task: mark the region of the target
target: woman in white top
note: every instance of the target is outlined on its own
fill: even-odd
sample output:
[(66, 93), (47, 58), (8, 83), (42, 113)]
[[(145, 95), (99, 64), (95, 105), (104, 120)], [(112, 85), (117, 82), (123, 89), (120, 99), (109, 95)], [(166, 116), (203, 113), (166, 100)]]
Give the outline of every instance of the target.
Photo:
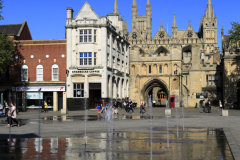
[(11, 127), (12, 125), (12, 121), (16, 123), (18, 126), (19, 128), (20, 126), (20, 125), (16, 118), (17, 116), (16, 108), (16, 104), (15, 103), (11, 103), (10, 113), (9, 111), (8, 116), (8, 127)]
[(218, 112), (221, 108), (222, 110), (222, 103), (220, 99), (219, 102), (219, 107)]

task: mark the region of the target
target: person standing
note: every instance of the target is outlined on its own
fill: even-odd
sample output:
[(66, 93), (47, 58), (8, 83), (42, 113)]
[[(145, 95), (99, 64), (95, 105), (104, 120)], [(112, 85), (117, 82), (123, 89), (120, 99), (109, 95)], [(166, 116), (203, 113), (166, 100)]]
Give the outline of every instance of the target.
[(218, 112), (221, 108), (222, 110), (222, 103), (220, 99), (219, 102), (219, 107)]
[(44, 112), (48, 112), (48, 107), (47, 109), (48, 106), (46, 101), (44, 101)]
[(209, 99), (206, 105), (208, 112), (209, 113), (211, 113), (211, 104)]
[(104, 100), (102, 100), (102, 108), (100, 112), (101, 114), (105, 109), (106, 111), (106, 105)]
[(126, 108), (125, 109), (128, 114), (129, 111), (129, 103), (127, 98), (126, 101)]
[(124, 101), (123, 105), (125, 109), (126, 112), (126, 102)]
[(19, 127), (20, 127), (20, 123), (17, 121), (16, 116), (17, 118), (16, 104), (15, 103), (11, 103), (11, 107), (8, 113), (8, 127), (11, 127), (12, 125), (12, 121), (16, 123), (18, 126)]
[(4, 103), (5, 115), (6, 118), (8, 116), (8, 112), (9, 108), (8, 103), (6, 101), (5, 99), (3, 103)]

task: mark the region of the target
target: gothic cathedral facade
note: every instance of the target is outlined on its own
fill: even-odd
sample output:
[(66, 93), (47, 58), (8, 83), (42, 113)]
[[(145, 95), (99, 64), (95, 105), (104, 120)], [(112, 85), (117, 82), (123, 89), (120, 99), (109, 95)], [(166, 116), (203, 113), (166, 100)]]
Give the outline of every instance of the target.
[(131, 100), (139, 104), (141, 100), (148, 101), (150, 96), (152, 100), (156, 100), (160, 103), (159, 99), (161, 99), (161, 105), (167, 101), (171, 103), (171, 107), (176, 106), (176, 107), (180, 106), (180, 102), (185, 107), (199, 107), (199, 101), (205, 98), (216, 101), (222, 98), (220, 91), (221, 89), (221, 84), (220, 51), (217, 45), (217, 18), (214, 12), (214, 8), (211, 3), (211, 0), (207, 0), (207, 5), (205, 9), (205, 15), (201, 17), (200, 27), (198, 32), (195, 32), (192, 27), (190, 20), (187, 30), (178, 30), (176, 16), (173, 17), (172, 32), (171, 37), (166, 31), (162, 22), (156, 34), (152, 38), (152, 10), (150, 0), (147, 0), (146, 9), (146, 15), (138, 15), (138, 9), (136, 0), (133, 0), (132, 9), (132, 30), (128, 36), (130, 45), (130, 66), (129, 95)]

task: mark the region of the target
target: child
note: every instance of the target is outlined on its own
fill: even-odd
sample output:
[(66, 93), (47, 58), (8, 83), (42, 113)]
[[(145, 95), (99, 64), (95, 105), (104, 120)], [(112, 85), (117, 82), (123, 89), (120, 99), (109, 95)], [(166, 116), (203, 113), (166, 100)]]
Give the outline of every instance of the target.
[(98, 114), (100, 114), (100, 107), (97, 103), (98, 110)]

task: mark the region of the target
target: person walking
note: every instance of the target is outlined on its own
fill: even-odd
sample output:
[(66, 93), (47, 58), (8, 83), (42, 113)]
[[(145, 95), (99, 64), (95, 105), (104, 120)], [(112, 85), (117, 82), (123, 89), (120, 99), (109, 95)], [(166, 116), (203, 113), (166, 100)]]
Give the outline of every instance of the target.
[(128, 112), (130, 112), (131, 109), (132, 111), (133, 114), (134, 112), (132, 106), (133, 108), (132, 103), (131, 99), (130, 98), (129, 104), (129, 108)]
[(141, 101), (140, 109), (140, 113), (142, 113), (143, 114), (143, 109), (145, 111), (144, 114), (146, 112), (145, 108), (144, 107), (144, 101)]
[(15, 103), (11, 103), (11, 107), (8, 113), (8, 125), (6, 126), (11, 127), (12, 127), (12, 121), (16, 123), (18, 126), (19, 127), (20, 127), (20, 123), (18, 122), (16, 118), (17, 118), (16, 104)]
[(102, 100), (102, 108), (100, 112), (101, 113), (103, 113), (104, 109), (106, 112), (106, 105), (104, 100)]
[(222, 109), (222, 103), (220, 99), (219, 101), (219, 107), (218, 111)]
[(209, 99), (207, 103), (206, 102), (206, 106), (209, 114), (210, 112), (211, 114), (211, 104)]
[(5, 103), (3, 105), (5, 106), (3, 107), (5, 110), (5, 117), (9, 116), (8, 115), (8, 112), (9, 108), (8, 104), (6, 100), (5, 99), (3, 103)]

